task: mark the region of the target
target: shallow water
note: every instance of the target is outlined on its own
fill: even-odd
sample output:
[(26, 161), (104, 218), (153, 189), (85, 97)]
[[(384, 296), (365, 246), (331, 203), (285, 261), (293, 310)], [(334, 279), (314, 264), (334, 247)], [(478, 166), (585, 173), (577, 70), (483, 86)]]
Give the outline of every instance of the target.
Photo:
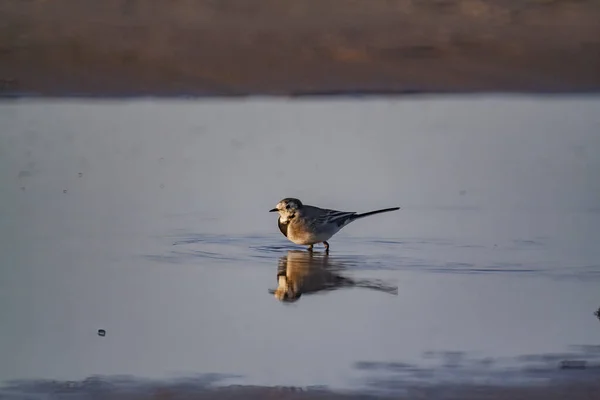
[[(95, 375), (130, 375), (141, 378), (170, 378), (207, 375), (220, 384), (325, 386), (339, 389), (393, 391), (406, 382), (537, 383), (561, 377), (561, 361), (583, 361), (593, 373), (600, 364), (600, 321), (593, 315), (600, 305), (600, 100), (596, 98), (557, 98), (422, 97), (401, 99), (346, 100), (108, 101), (13, 101), (0, 104), (0, 184), (2, 189), (0, 219), (0, 381), (39, 379), (76, 380)], [(402, 210), (353, 222), (332, 239), (328, 257), (319, 246), (312, 255), (287, 241), (277, 230), (276, 216), (267, 212), (282, 198), (292, 196), (314, 205), (358, 212), (401, 205)], [(279, 274), (301, 283), (297, 300), (282, 302), (276, 297)]]

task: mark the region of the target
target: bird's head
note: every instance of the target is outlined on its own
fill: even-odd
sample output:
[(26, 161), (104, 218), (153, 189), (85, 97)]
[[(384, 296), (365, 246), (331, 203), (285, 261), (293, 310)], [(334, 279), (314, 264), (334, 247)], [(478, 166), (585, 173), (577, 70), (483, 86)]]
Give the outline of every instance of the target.
[(275, 208), (268, 211), (273, 212), (278, 212), (281, 218), (281, 221), (284, 222), (294, 217), (297, 211), (301, 209), (303, 206), (301, 201), (297, 199), (293, 198), (285, 198), (278, 203)]

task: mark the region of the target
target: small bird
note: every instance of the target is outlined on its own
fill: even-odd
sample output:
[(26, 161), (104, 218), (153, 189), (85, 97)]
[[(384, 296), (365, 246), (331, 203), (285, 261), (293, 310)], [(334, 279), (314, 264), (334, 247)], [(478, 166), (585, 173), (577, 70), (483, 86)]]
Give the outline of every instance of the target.
[(278, 226), (283, 235), (287, 237), (291, 242), (301, 245), (309, 245), (308, 250), (312, 251), (314, 243), (323, 243), (327, 252), (330, 244), (326, 241), (348, 224), (357, 219), (381, 213), (399, 210), (401, 207), (396, 207), (377, 210), (359, 214), (355, 212), (349, 212), (326, 209), (308, 205), (304, 205), (299, 199), (293, 198), (284, 198), (277, 205), (277, 206), (269, 211), (279, 213)]

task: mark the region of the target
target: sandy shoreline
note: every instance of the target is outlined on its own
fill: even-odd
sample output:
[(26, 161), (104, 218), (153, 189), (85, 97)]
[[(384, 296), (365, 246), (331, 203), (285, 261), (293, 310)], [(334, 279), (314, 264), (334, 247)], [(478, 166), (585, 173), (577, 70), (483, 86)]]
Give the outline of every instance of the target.
[(600, 384), (589, 380), (577, 382), (541, 385), (521, 386), (471, 385), (457, 385), (453, 384), (410, 386), (396, 387), (393, 391), (341, 392), (318, 388), (238, 385), (214, 387), (192, 381), (170, 383), (150, 383), (122, 380), (117, 383), (94, 378), (73, 382), (44, 381), (12, 385), (0, 390), (0, 396), (7, 399), (36, 398), (36, 396), (58, 398), (99, 398), (119, 400), (148, 399), (260, 399), (268, 398), (289, 399), (327, 399), (332, 400), (377, 399), (384, 398), (408, 400), (436, 398), (470, 400), (496, 400), (543, 399), (547, 400), (570, 399), (576, 400), (597, 399), (600, 394)]
[(498, 2), (493, 0), (365, 0), (341, 3), (334, 0), (309, 0), (291, 3), (272, 0), (237, 1), (229, 0), (195, 2), (183, 0), (169, 2), (125, 0), (57, 0), (57, 1), (0, 2), (0, 96), (31, 94), (46, 96), (190, 95), (194, 96), (275, 95), (418, 92), (598, 92), (600, 85), (600, 3), (590, 0), (520, 0)]

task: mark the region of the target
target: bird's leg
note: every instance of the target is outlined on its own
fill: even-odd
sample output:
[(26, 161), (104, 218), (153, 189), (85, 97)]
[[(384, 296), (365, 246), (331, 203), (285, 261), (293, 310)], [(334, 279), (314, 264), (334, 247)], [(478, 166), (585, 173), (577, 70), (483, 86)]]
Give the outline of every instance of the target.
[(309, 246), (307, 250), (310, 252), (314, 251), (313, 250), (313, 245), (312, 244), (310, 245)]
[(323, 242), (323, 243), (325, 247), (325, 251), (328, 252), (329, 252), (329, 243), (326, 241)]

